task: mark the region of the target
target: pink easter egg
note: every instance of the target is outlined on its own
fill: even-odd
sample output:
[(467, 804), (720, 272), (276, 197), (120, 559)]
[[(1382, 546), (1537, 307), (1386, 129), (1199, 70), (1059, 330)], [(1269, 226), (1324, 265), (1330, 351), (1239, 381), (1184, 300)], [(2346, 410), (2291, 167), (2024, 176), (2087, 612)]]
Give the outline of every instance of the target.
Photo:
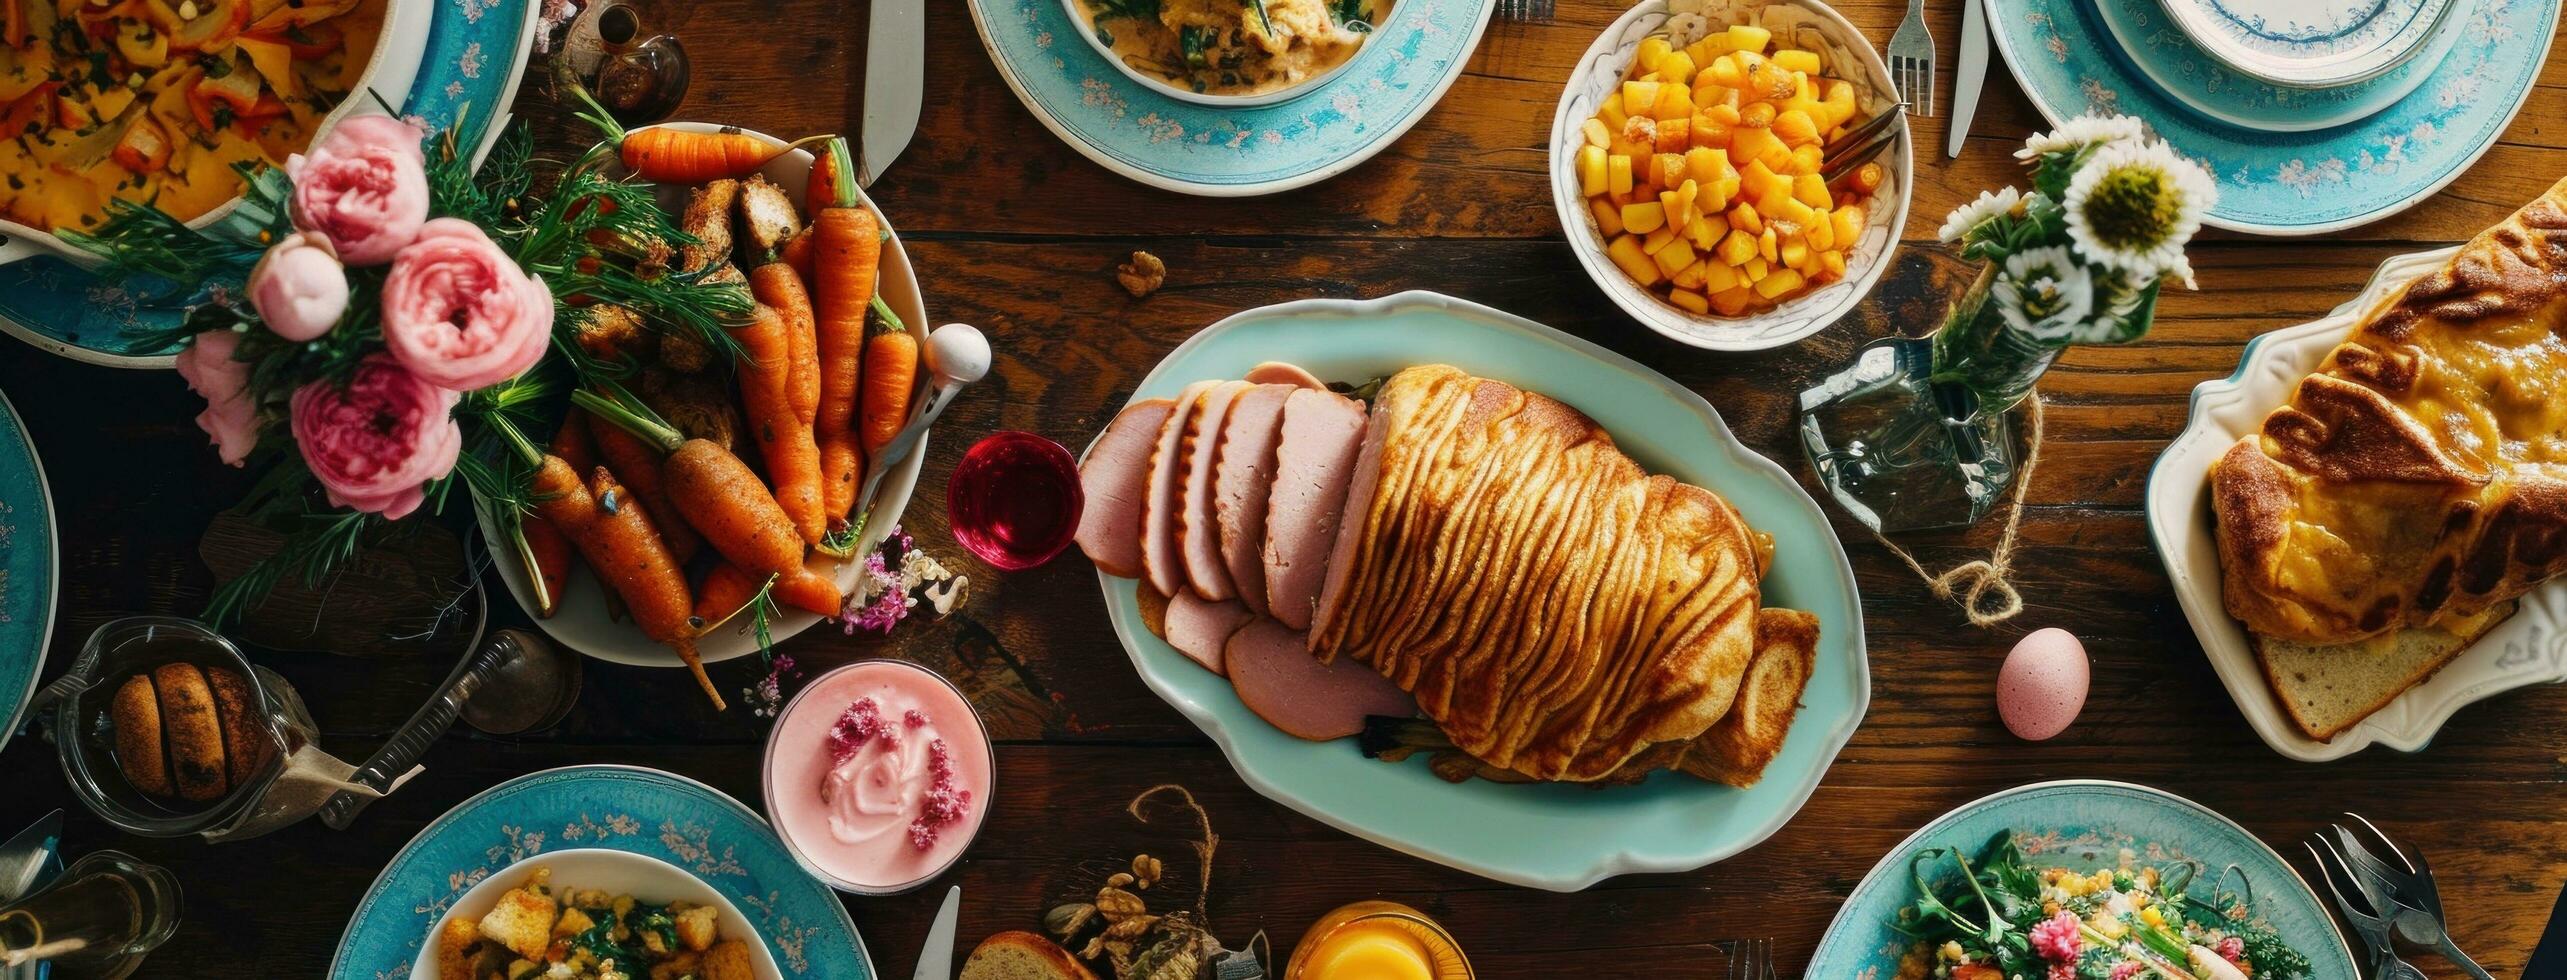
[(2074, 635), (2057, 628), (2045, 628), (2029, 634), (2019, 641), (2005, 659), (1997, 680), (1997, 707), (2005, 726), (2018, 737), (2030, 741), (2048, 740), (2066, 729), (2080, 713), (2090, 688), (2090, 664), (2082, 644)]

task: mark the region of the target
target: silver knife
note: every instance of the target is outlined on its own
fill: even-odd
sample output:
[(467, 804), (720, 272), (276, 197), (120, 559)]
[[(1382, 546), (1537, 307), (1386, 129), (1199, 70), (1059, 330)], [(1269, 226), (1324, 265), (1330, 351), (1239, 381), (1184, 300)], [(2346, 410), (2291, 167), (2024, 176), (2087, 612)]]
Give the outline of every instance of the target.
[(1959, 42), (1959, 57), (1947, 141), (1947, 158), (1957, 158), (1961, 153), (1976, 106), (1979, 101), (1988, 65), (1989, 36), (1985, 21), (1985, 4), (1993, 0), (1964, 0), (1964, 22)]
[(958, 885), (950, 888), (930, 929), (913, 975), (913, 980), (952, 980), (951, 965), (961, 891)]
[(63, 814), (58, 808), (0, 845), (0, 902), (12, 901), (21, 896), (33, 885), (48, 857), (54, 853), (59, 843)]
[(871, 186), (908, 145), (916, 131), (923, 103), (924, 0), (874, 0), (871, 6), (860, 137), (858, 175), (860, 186)]

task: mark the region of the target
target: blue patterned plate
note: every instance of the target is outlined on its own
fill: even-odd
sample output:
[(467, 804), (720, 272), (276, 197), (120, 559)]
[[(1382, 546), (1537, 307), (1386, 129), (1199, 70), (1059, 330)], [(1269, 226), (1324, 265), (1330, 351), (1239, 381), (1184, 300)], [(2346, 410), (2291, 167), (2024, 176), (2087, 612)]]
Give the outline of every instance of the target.
[(1787, 471), (1739, 443), (1707, 401), (1651, 369), (1594, 344), (1520, 317), (1432, 292), (1408, 292), (1369, 301), (1307, 300), (1242, 312), (1198, 332), (1166, 357), (1137, 387), (1133, 399), (1170, 396), (1191, 380), (1239, 377), (1262, 360), (1293, 362), (1328, 380), (1358, 382), (1419, 364), (1444, 363), (1558, 398), (1590, 416), (1645, 468), (1714, 490), (1776, 542), (1763, 594), (1774, 605), (1811, 611), (1821, 621), (1817, 664), (1780, 753), (1755, 787), (1743, 791), (1670, 772), (1656, 772), (1640, 785), (1606, 788), (1559, 784), (1448, 783), (1434, 775), (1423, 755), (1396, 765), (1364, 758), (1351, 738), (1315, 743), (1284, 734), (1246, 708), (1225, 678), (1207, 671), (1151, 633), (1143, 624), (1133, 580), (1098, 574), (1112, 626), (1145, 683), (1210, 736), (1249, 786), (1320, 821), (1396, 850), (1506, 883), (1568, 892), (1618, 874), (1691, 870), (1734, 854), (1772, 835), (1796, 814), (1861, 721), (1870, 691), (1858, 592), (1849, 564), (1825, 514)]
[(49, 642), (59, 588), (55, 522), (48, 486), (30, 434), (4, 394), (0, 394), (0, 747), (8, 743), (36, 686)]
[[(0, 329), (44, 350), (87, 362), (130, 368), (168, 368), (176, 350), (141, 350), (137, 340), (177, 324), (186, 306), (199, 295), (172, 298), (164, 280), (109, 285), (90, 272), (56, 255), (40, 255), (0, 266)], [(531, 56), (531, 38), (540, 4), (535, 0), (426, 0), (436, 4), (421, 60), (401, 107), (404, 115), (417, 116), (439, 130), (461, 119), (463, 145), (477, 146), (476, 155), (486, 153), (504, 127), (518, 84)], [(388, 30), (379, 44), (395, 44), (399, 38)], [(237, 284), (215, 283), (210, 289), (237, 288)]]
[(2452, 181), (2494, 143), (2532, 89), (2556, 28), (2560, 0), (2480, 0), (2453, 15), (2443, 29), (2461, 34), (2453, 49), (2417, 90), (2396, 105), (2351, 125), (2307, 133), (2257, 133), (2201, 118), (2159, 91), (2114, 52), (2116, 47), (2088, 0), (1986, 0), (1997, 45), (2024, 91), (2052, 124), (2088, 112), (2134, 114), (2181, 152), (2206, 165), (2218, 181), (2220, 201), (2206, 221), (2216, 227), (2261, 234), (2310, 236), (2385, 218), (2421, 201)]
[(2314, 980), (2360, 980), (2358, 969), (2330, 914), (2295, 870), (2266, 844), (2228, 818), (2187, 799), (2149, 787), (2102, 780), (2071, 780), (2018, 786), (1963, 805), (1928, 823), (1887, 853), (1846, 899), (1814, 954), (1806, 976), (1882, 980), (1897, 976), (1899, 960), (1911, 944), (1890, 925), (1901, 908), (1917, 899), (1908, 866), (1914, 853), (1935, 846), (1957, 846), (1970, 853), (2002, 831), (2012, 830), (2017, 842), (2036, 863), (2088, 872), (2118, 867), (2125, 857), (2142, 866), (2196, 859), (2206, 867), (2205, 881), (2233, 864), (2251, 887), (2250, 911), (2312, 962)]
[(2457, 0), (2163, 0), (2168, 16), (2211, 56), (2247, 75), (2280, 85), (2318, 88), (2361, 83), (2395, 68), (2433, 42)]
[(423, 829), (384, 869), (353, 915), (328, 976), (333, 980), (407, 980), (426, 935), (458, 897), (489, 875), (549, 848), (606, 848), (650, 855), (685, 869), (717, 889), (748, 915), (786, 975), (845, 980), (870, 980), (875, 975), (861, 938), (836, 895), (800, 869), (765, 822), (750, 809), (717, 790), (674, 774), (634, 767), (598, 765), (560, 768), (515, 778), (466, 800)]
[[(2454, 29), (2435, 32), (2426, 48), (2412, 59), (2367, 82), (2318, 89), (2278, 86), (2236, 71), (2204, 53), (2183, 31), (2171, 24), (2162, 0), (2094, 0), (2095, 10), (2125, 56), (2164, 93), (2210, 118), (2252, 131), (2282, 133), (2322, 129), (2353, 122), (2396, 105), (2431, 76), (2463, 32)], [(2454, 0), (2465, 11), (2475, 0)]]
[(1397, 0), (1387, 18), (1341, 73), (1288, 101), (1255, 108), (1223, 108), (1188, 103), (1146, 87), (1084, 43), (1061, 0), (967, 0), (975, 23), (1000, 73), (1036, 118), (1077, 151), (1118, 174), (1161, 189), (1206, 196), (1253, 196), (1305, 186), (1347, 170), (1388, 146), (1427, 112), (1460, 74), (1494, 10), (1494, 0)]

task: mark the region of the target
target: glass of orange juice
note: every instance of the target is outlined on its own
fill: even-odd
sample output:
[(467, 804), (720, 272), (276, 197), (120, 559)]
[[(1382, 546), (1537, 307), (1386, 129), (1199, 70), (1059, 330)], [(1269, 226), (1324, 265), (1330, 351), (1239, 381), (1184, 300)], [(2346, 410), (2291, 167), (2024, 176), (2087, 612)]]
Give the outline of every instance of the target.
[(1315, 922), (1296, 945), (1284, 974), (1284, 980), (1472, 980), (1476, 976), (1454, 938), (1437, 922), (1407, 905), (1383, 901), (1363, 901), (1343, 906)]

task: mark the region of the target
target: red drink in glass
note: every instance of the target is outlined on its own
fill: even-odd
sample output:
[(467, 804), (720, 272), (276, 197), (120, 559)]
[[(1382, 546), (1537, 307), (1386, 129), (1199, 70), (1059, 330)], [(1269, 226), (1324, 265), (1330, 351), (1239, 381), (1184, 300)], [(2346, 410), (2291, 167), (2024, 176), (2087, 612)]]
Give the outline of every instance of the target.
[(959, 543), (990, 564), (1007, 571), (1036, 567), (1059, 555), (1074, 539), (1083, 507), (1083, 492), (1074, 458), (1063, 446), (1040, 436), (1020, 431), (1003, 431), (988, 436), (970, 448), (951, 475), (948, 486), (949, 523)]

